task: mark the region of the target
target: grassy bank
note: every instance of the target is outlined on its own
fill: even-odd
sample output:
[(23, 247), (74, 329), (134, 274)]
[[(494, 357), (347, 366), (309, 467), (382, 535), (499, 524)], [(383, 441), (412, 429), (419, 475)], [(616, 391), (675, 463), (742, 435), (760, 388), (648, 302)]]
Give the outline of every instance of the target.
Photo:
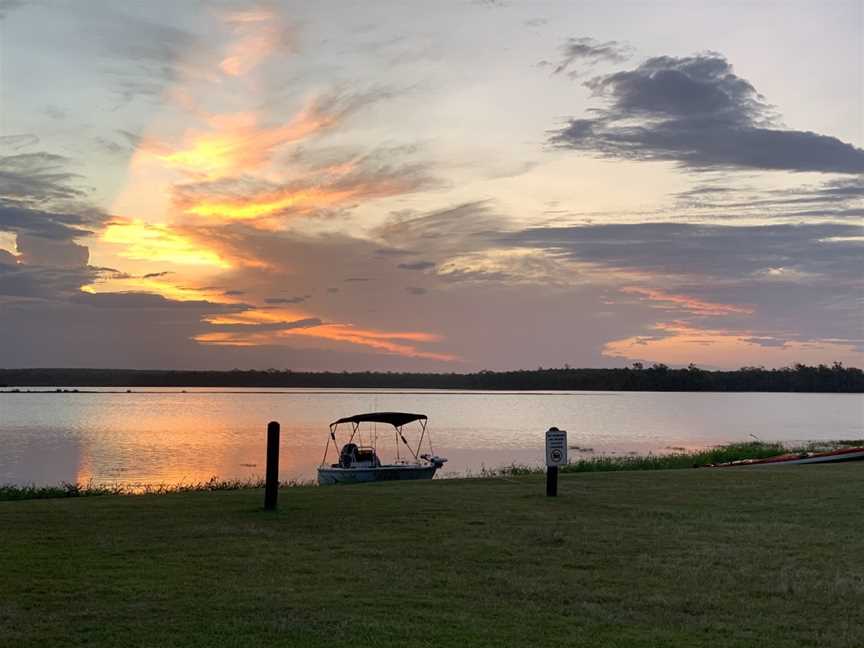
[[(743, 459), (771, 457), (786, 452), (822, 451), (847, 446), (864, 446), (864, 440), (839, 440), (814, 443), (805, 446), (789, 447), (777, 442), (764, 442), (758, 441), (728, 444), (691, 452), (677, 451), (662, 454), (614, 456), (608, 455), (577, 457), (561, 470), (567, 472), (603, 472), (629, 470), (662, 470), (690, 468), (730, 462)], [(63, 483), (51, 486), (0, 484), (0, 501), (112, 495), (159, 495), (199, 491), (237, 490), (263, 487), (263, 480), (225, 480), (213, 477), (205, 482), (173, 484), (148, 484), (133, 486), (122, 484), (84, 483)], [(482, 477), (514, 476), (544, 473), (545, 467), (514, 464), (491, 469), (483, 468), (477, 476)], [(309, 485), (309, 482), (298, 481), (282, 484), (286, 486)], [(591, 450), (576, 448), (576, 452)]]
[(180, 493), (161, 496), (79, 498), (0, 502), (0, 644), (12, 646), (407, 646), (793, 646), (860, 647), (864, 617), (864, 516), (861, 512), (864, 465), (818, 466), (563, 474), (558, 499), (543, 498), (543, 478), (537, 475), (490, 480), (461, 480), (282, 490), (279, 512), (263, 513), (261, 490)]

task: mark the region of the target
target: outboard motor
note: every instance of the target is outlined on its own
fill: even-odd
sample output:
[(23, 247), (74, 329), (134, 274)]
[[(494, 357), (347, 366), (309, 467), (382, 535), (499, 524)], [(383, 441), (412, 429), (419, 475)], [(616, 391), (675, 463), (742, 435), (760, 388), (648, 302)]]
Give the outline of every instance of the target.
[(432, 456), (428, 454), (424, 454), (419, 457), (426, 460), (433, 465), (436, 469), (440, 469), (447, 460), (446, 458), (440, 457), (436, 455)]
[(340, 451), (339, 466), (343, 468), (351, 468), (357, 459), (358, 447), (355, 443), (346, 443)]

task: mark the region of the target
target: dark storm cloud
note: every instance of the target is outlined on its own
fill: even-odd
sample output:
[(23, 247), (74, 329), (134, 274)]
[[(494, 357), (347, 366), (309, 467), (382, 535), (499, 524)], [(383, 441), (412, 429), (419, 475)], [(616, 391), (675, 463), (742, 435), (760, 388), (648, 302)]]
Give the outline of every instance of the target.
[(428, 292), (425, 288), (412, 286), (408, 286), (405, 290), (411, 295), (420, 296), (424, 295)]
[(427, 261), (420, 261), (416, 262), (406, 263), (401, 263), (397, 266), (399, 269), (416, 271), (421, 270), (425, 270), (434, 268), (437, 264), (435, 262)]
[(155, 272), (149, 273), (142, 275), (142, 279), (158, 278), (172, 274), (174, 273), (170, 271), (162, 271), (160, 272)]
[(589, 66), (593, 66), (603, 62), (620, 63), (628, 59), (631, 53), (631, 49), (628, 45), (613, 41), (601, 42), (589, 37), (568, 38), (561, 48), (562, 52), (562, 60), (554, 66), (553, 74), (560, 74), (565, 73), (572, 78), (577, 78), (582, 72), (570, 69), (574, 63), (582, 63)]
[(590, 152), (600, 156), (629, 159), (673, 161), (693, 170), (733, 168), (844, 173), (864, 173), (864, 151), (833, 137), (810, 132), (785, 129), (775, 126), (776, 116), (751, 84), (735, 74), (731, 65), (719, 54), (707, 53), (683, 58), (665, 56), (652, 58), (634, 69), (593, 78), (584, 84), (608, 103), (608, 108), (596, 111), (595, 117), (570, 120), (566, 126), (552, 135), (550, 141), (554, 146)]
[(569, 227), (536, 228), (501, 237), (502, 243), (545, 248), (551, 253), (578, 260), (602, 264), (612, 268), (635, 269), (656, 273), (671, 273), (683, 276), (713, 276), (724, 279), (749, 277), (759, 272), (782, 271), (852, 278), (859, 277), (864, 243), (852, 237), (862, 237), (862, 227), (840, 224), (742, 226), (730, 226), (672, 223), (638, 223), (634, 224), (610, 224)]
[(244, 295), (246, 291), (240, 290), (226, 290), (228, 291), (224, 291), (223, 295), (226, 296), (239, 296)]

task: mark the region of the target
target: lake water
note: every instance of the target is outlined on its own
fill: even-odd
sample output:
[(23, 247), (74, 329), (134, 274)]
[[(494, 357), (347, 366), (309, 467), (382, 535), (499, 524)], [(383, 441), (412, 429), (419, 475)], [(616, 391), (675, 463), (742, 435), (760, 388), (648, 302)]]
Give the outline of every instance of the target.
[[(539, 464), (543, 459), (544, 431), (552, 425), (568, 431), (568, 444), (593, 451), (571, 450), (571, 457), (605, 453), (664, 452), (753, 439), (790, 441), (864, 438), (864, 396), (841, 394), (603, 392), (480, 392), (372, 390), (273, 390), (135, 389), (133, 394), (115, 388), (91, 393), (0, 393), (0, 484), (56, 484), (62, 481), (131, 484), (172, 484), (217, 478), (255, 478), (263, 475), (266, 422), (274, 419), (282, 423), (280, 479), (312, 479), (323, 455), (329, 423), (339, 417), (367, 411), (403, 411), (427, 413), (435, 452), (449, 459), (442, 476), (452, 476), (515, 463)], [(393, 455), (393, 437), (380, 424), (378, 446), (385, 461)]]

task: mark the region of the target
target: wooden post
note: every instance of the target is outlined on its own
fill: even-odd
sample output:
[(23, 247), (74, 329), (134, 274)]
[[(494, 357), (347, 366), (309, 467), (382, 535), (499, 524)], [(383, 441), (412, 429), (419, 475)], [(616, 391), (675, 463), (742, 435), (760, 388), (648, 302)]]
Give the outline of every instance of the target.
[(279, 485), (278, 478), (279, 451), (280, 441), (280, 425), (277, 421), (268, 422), (267, 435), (266, 472), (265, 495), (265, 502), (264, 506), (265, 510), (275, 510), (277, 507), (278, 489)]
[(559, 470), (557, 465), (553, 466), (547, 466), (546, 496), (553, 497), (557, 496), (558, 484), (558, 474)]

